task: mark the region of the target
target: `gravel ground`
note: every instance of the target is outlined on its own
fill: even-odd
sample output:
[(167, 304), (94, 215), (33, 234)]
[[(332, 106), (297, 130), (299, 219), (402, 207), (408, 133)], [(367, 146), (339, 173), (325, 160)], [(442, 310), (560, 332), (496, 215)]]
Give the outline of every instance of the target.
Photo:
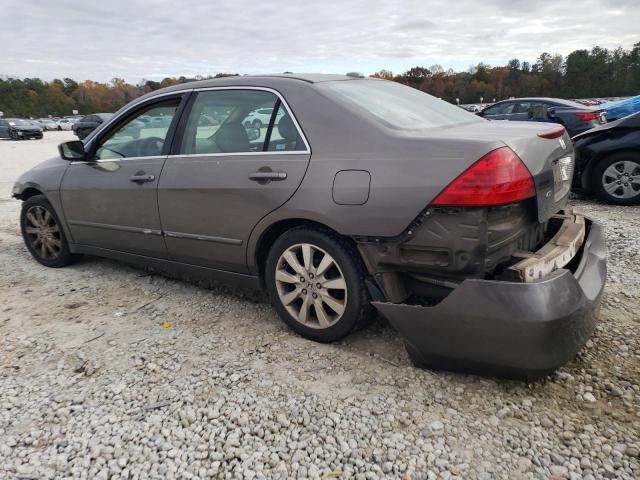
[(561, 479), (640, 478), (640, 308), (640, 208), (614, 208), (588, 200), (575, 200), (577, 205), (604, 224), (608, 238), (610, 272), (597, 332), (577, 358), (551, 378), (532, 384), (413, 369), (397, 334), (381, 320), (335, 345), (314, 344), (289, 332), (259, 293), (211, 289), (144, 273), (113, 261), (89, 258), (67, 269), (46, 269), (31, 259), (18, 233), (19, 202), (8, 198), (12, 183), (23, 170), (55, 153), (55, 144), (72, 136), (67, 132), (51, 132), (41, 141), (0, 143), (0, 478), (356, 478)]

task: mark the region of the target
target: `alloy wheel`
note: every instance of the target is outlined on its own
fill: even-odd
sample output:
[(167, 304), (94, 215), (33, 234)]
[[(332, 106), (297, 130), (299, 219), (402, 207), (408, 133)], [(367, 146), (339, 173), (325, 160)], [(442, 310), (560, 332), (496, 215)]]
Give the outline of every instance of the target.
[(275, 280), (277, 292), (280, 300), (290, 315), (297, 321), (303, 325), (311, 328), (322, 329), (330, 327), (339, 321), (345, 311), (347, 299), (347, 285), (343, 274), (338, 264), (328, 252), (314, 245), (307, 243), (301, 243), (289, 247), (283, 252), (278, 261), (275, 273)]
[(630, 199), (640, 194), (640, 165), (636, 161), (628, 160), (622, 160), (611, 164), (603, 173), (601, 181), (603, 189), (611, 196), (620, 199)]
[(44, 260), (53, 260), (59, 257), (62, 252), (62, 241), (60, 229), (51, 213), (46, 208), (37, 205), (32, 207), (27, 211), (25, 221), (25, 234), (33, 250)]

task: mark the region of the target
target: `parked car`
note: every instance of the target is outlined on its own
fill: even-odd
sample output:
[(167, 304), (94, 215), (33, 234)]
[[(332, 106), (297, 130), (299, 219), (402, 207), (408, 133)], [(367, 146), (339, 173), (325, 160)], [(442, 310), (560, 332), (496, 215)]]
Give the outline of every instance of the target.
[(94, 130), (105, 122), (109, 120), (113, 117), (113, 113), (98, 113), (94, 114), (88, 115), (72, 125), (72, 130), (81, 140), (85, 138)]
[(571, 137), (606, 122), (606, 117), (601, 110), (592, 108), (573, 101), (554, 98), (520, 98), (500, 101), (482, 110), (477, 114), (485, 118), (491, 120), (534, 121), (560, 123), (566, 128)]
[(606, 113), (607, 120), (610, 121), (616, 120), (640, 111), (640, 95), (621, 100), (603, 103), (599, 108), (603, 109)]
[(41, 118), (37, 120), (41, 125), (44, 131), (45, 130), (51, 131), (54, 130), (58, 130), (58, 126), (56, 122), (51, 119), (47, 118)]
[(66, 118), (62, 118), (56, 121), (57, 129), (61, 131), (62, 130), (72, 130), (72, 129), (74, 122), (70, 119)]
[(7, 119), (0, 118), (0, 138), (9, 138), (14, 140), (29, 139), (43, 139), (43, 131), (41, 127), (35, 125), (29, 120), (14, 118), (5, 118)]
[[(258, 129), (260, 129), (269, 125), (273, 111), (273, 108), (261, 108), (250, 112), (244, 120), (243, 123), (246, 127), (252, 127)], [(283, 111), (279, 111), (277, 114), (275, 124), (277, 125), (280, 119), (283, 115)]]
[[(37, 261), (52, 268), (68, 265), (83, 253), (130, 261), (163, 272), (266, 289), (277, 313), (297, 333), (316, 342), (332, 342), (344, 337), (368, 319), (373, 306), (399, 330), (416, 365), (532, 378), (546, 374), (572, 358), (595, 329), (596, 311), (606, 278), (605, 246), (601, 227), (567, 205), (574, 159), (573, 145), (563, 126), (532, 123), (489, 122), (415, 89), (390, 81), (331, 75), (237, 76), (173, 86), (137, 98), (84, 140), (60, 144), (60, 155), (21, 175), (12, 194), (22, 200), (21, 226), (26, 246)], [(136, 139), (119, 134), (144, 115), (171, 117), (170, 125)], [(282, 110), (278, 125), (269, 124), (266, 135), (241, 123), (251, 111), (269, 108)], [(201, 115), (225, 111), (227, 116), (215, 130), (201, 124)]]
[(576, 170), (573, 182), (573, 190), (579, 193), (594, 193), (602, 200), (610, 204), (623, 205), (640, 204), (640, 112), (598, 127), (573, 137), (577, 153), (576, 160)]

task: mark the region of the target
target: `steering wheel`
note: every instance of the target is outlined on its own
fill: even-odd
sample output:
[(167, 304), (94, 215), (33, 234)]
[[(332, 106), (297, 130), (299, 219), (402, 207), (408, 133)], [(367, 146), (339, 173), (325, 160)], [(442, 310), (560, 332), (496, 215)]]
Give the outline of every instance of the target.
[(164, 139), (157, 137), (147, 137), (138, 142), (138, 156), (157, 156), (161, 155), (164, 143)]

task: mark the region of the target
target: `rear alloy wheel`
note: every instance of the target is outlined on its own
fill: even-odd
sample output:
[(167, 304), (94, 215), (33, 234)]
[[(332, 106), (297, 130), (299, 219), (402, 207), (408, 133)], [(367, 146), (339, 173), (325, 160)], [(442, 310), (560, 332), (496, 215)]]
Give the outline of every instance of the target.
[(276, 241), (268, 257), (266, 270), (267, 286), (272, 303), (283, 320), (295, 331), (305, 337), (319, 342), (331, 342), (344, 337), (363, 321), (369, 308), (369, 298), (364, 283), (364, 273), (357, 254), (347, 242), (327, 232), (317, 229), (302, 227), (288, 231)]
[(593, 176), (594, 186), (594, 190), (599, 198), (607, 203), (621, 205), (630, 205), (640, 202), (640, 155), (629, 152), (619, 152), (608, 157), (595, 167)]
[(58, 218), (53, 208), (44, 196), (38, 195), (30, 198), (23, 202), (21, 216), (21, 228), (25, 244), (34, 258), (40, 263), (46, 266), (55, 268), (65, 266), (73, 262), (77, 257), (70, 253), (66, 239)]

